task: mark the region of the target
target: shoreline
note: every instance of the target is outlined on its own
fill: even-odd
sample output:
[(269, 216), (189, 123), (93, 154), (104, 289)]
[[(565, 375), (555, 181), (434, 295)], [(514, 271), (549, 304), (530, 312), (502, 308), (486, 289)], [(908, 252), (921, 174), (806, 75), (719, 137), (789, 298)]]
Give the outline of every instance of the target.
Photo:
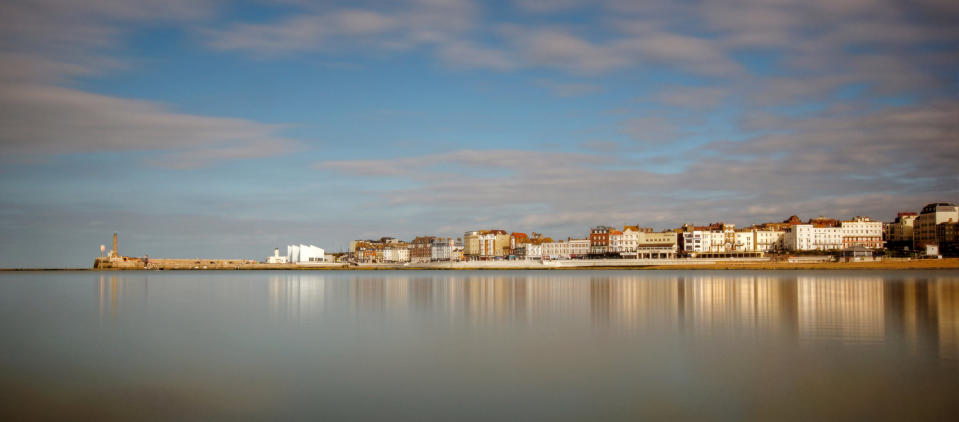
[(272, 270), (289, 271), (384, 271), (401, 270), (432, 271), (487, 270), (562, 270), (566, 271), (587, 270), (763, 270), (767, 271), (784, 270), (938, 270), (959, 269), (959, 258), (945, 258), (902, 261), (794, 263), (765, 261), (759, 262), (727, 262), (677, 263), (663, 264), (651, 263), (618, 265), (614, 263), (599, 265), (546, 265), (538, 263), (502, 265), (493, 263), (478, 265), (470, 265), (462, 263), (455, 265), (446, 264), (422, 265), (392, 265), (388, 264), (353, 266), (332, 265), (326, 266), (241, 266), (234, 268), (178, 268), (174, 269), (112, 268), (97, 269), (93, 268), (0, 268), (0, 272), (32, 272), (87, 271), (95, 272), (110, 271), (268, 271)]

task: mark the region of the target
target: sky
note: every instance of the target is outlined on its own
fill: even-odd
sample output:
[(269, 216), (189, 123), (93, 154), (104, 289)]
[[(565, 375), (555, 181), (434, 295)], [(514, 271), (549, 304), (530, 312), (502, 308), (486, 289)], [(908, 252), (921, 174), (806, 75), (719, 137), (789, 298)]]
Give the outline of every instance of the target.
[(925, 202), (959, 202), (959, 4), (954, 0), (717, 0), (713, 1), (537, 0), (496, 1), (440, 0), (344, 1), (90, 0), (6, 0), (0, 10), (0, 267), (86, 267), (118, 231), (121, 255), (261, 259), (290, 243), (316, 244), (330, 251), (345, 250), (350, 239), (428, 235), (455, 236), (478, 228), (541, 233), (557, 238), (584, 237), (591, 226), (637, 224), (658, 229), (720, 221), (742, 225), (783, 220), (790, 216), (848, 218), (859, 215), (890, 221), (898, 211), (917, 211)]

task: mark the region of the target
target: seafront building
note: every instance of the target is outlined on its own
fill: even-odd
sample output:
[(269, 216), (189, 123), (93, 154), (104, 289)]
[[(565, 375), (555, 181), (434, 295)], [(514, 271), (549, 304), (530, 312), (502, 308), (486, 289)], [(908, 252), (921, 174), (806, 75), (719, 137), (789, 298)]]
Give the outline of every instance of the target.
[(543, 243), (543, 254), (544, 258), (553, 259), (573, 259), (584, 258), (589, 255), (590, 247), (590, 241), (586, 238), (568, 238), (567, 241), (553, 241)]
[(436, 237), (432, 236), (418, 236), (411, 243), (411, 249), (409, 253), (410, 259), (409, 261), (413, 263), (425, 263), (433, 261), (432, 252), (432, 245)]
[(465, 232), (463, 238), (465, 258), (469, 260), (482, 259), (501, 259), (507, 256), (510, 249), (510, 236), (504, 230), (481, 230)]
[(818, 227), (813, 224), (800, 224), (792, 227), (784, 236), (784, 246), (786, 250), (793, 251), (817, 251), (840, 250), (843, 246), (843, 228), (834, 226)]
[(899, 212), (896, 218), (893, 222), (885, 224), (883, 230), (883, 236), (886, 248), (897, 250), (914, 250), (913, 237), (915, 221), (919, 214), (915, 212)]
[(610, 233), (616, 230), (612, 227), (606, 226), (596, 226), (590, 230), (590, 234), (589, 238), (590, 242), (590, 249), (589, 254), (595, 256), (605, 256), (610, 252), (609, 248), (610, 242)]
[(922, 209), (915, 221), (914, 226), (914, 242), (916, 250), (922, 251), (928, 245), (937, 245), (941, 242), (938, 236), (938, 225), (946, 223), (952, 223), (959, 222), (959, 208), (955, 204), (942, 202), (928, 204)]
[[(465, 232), (462, 239), (445, 238), (429, 235), (418, 236), (408, 243), (391, 236), (375, 240), (355, 240), (350, 242), (349, 253), (337, 258), (337, 262), (402, 264), (475, 260), (557, 260), (597, 258), (611, 259), (734, 258), (760, 257), (773, 252), (822, 252), (859, 259), (886, 248), (932, 256), (959, 256), (959, 207), (951, 203), (937, 202), (928, 204), (919, 212), (899, 212), (894, 222), (886, 223), (860, 216), (845, 221), (820, 216), (804, 222), (795, 215), (781, 222), (763, 223), (738, 230), (734, 224), (719, 222), (705, 226), (687, 225), (659, 232), (639, 225), (623, 225), (622, 230), (609, 226), (596, 226), (589, 229), (587, 237), (556, 240), (535, 232), (530, 234), (494, 229)], [(94, 269), (241, 269), (260, 264), (304, 265), (331, 262), (324, 249), (313, 245), (289, 244), (284, 256), (277, 247), (264, 261), (225, 259), (174, 259), (121, 256), (117, 250), (115, 233), (113, 247), (106, 255), (106, 245), (101, 245), (101, 255), (95, 259)]]
[(350, 243), (350, 258), (357, 262), (407, 262), (420, 263), (444, 261), (505, 259), (542, 260), (595, 258), (656, 259), (685, 257), (714, 258), (758, 257), (775, 252), (875, 251), (888, 247), (913, 247), (918, 250), (925, 244), (945, 247), (959, 250), (959, 208), (949, 203), (934, 203), (926, 206), (921, 213), (900, 212), (895, 222), (885, 224), (867, 217), (858, 216), (846, 221), (822, 216), (803, 221), (794, 215), (780, 222), (761, 223), (738, 230), (734, 224), (719, 222), (703, 226), (686, 224), (679, 228), (655, 232), (652, 228), (626, 224), (620, 229), (603, 225), (590, 228), (587, 237), (556, 240), (538, 233), (509, 232), (497, 229), (468, 231), (459, 239), (418, 236), (408, 243), (387, 237), (376, 240), (357, 240)]
[(867, 217), (862, 217), (858, 216), (851, 220), (841, 222), (840, 225), (843, 231), (843, 249), (859, 246), (869, 249), (880, 249), (884, 246), (883, 237), (883, 225), (881, 221), (875, 221)]
[(308, 263), (325, 262), (325, 250), (313, 245), (301, 245), (287, 245), (287, 263)]
[(266, 259), (266, 263), (271, 264), (285, 264), (289, 263), (288, 256), (281, 256), (279, 253), (279, 248), (274, 248), (274, 254)]

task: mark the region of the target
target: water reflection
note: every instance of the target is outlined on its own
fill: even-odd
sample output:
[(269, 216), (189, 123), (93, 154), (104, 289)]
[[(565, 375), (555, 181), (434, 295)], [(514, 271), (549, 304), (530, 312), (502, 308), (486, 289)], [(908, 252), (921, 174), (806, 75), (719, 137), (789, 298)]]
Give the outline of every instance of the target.
[(149, 296), (149, 284), (146, 278), (114, 275), (100, 275), (95, 283), (97, 301), (98, 315), (101, 325), (106, 321), (116, 321), (121, 306), (125, 304), (135, 306), (142, 310), (148, 302)]
[[(881, 276), (845, 276), (835, 273), (790, 275), (695, 272), (677, 273), (593, 272), (589, 273), (455, 272), (327, 273), (273, 273), (258, 277), (241, 293), (234, 284), (229, 289), (245, 302), (260, 303), (274, 321), (317, 321), (327, 314), (350, 315), (356, 319), (379, 318), (386, 321), (423, 317), (453, 325), (480, 326), (503, 324), (526, 326), (549, 325), (578, 326), (630, 335), (654, 331), (679, 333), (690, 337), (725, 336), (756, 339), (775, 337), (798, 343), (833, 343), (851, 345), (900, 344), (913, 353), (933, 352), (946, 361), (959, 359), (959, 278), (949, 277), (893, 279)], [(126, 308), (145, 308), (152, 295), (163, 295), (170, 282), (155, 283), (151, 294), (148, 276), (99, 275), (96, 281), (97, 301), (101, 322), (118, 318)], [(207, 288), (220, 292), (226, 287), (213, 285)]]

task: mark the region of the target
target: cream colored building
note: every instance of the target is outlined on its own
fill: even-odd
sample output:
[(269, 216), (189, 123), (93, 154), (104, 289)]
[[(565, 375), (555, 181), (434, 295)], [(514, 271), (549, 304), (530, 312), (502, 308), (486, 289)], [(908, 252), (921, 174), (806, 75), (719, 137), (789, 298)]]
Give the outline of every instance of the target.
[(510, 239), (509, 234), (502, 230), (481, 230), (479, 231), (472, 231), (464, 233), (464, 254), (467, 259), (485, 259), (505, 256), (509, 253)]
[(892, 223), (886, 223), (884, 226), (884, 239), (890, 247), (907, 247), (911, 248), (913, 245), (914, 225), (918, 215), (912, 212), (900, 212)]
[(843, 234), (843, 249), (855, 246), (860, 246), (871, 249), (879, 249), (883, 247), (883, 225), (881, 221), (875, 221), (867, 217), (857, 217), (852, 220), (840, 222)]
[(636, 245), (633, 247), (631, 255), (641, 259), (664, 258), (675, 258), (678, 251), (678, 235), (674, 232), (662, 232), (658, 233), (650, 232), (638, 232), (636, 238)]
[(914, 228), (914, 242), (916, 250), (924, 250), (926, 245), (935, 244), (939, 243), (937, 236), (937, 225), (948, 222), (959, 222), (959, 208), (955, 204), (947, 203), (931, 203), (924, 207), (915, 221)]
[(382, 261), (389, 262), (401, 263), (410, 262), (410, 248), (405, 244), (392, 244), (382, 249), (383, 253)]
[(589, 254), (590, 245), (588, 239), (577, 239), (571, 238), (566, 241), (560, 241), (546, 242), (542, 243), (542, 257), (550, 259), (570, 259), (573, 257), (581, 257)]

